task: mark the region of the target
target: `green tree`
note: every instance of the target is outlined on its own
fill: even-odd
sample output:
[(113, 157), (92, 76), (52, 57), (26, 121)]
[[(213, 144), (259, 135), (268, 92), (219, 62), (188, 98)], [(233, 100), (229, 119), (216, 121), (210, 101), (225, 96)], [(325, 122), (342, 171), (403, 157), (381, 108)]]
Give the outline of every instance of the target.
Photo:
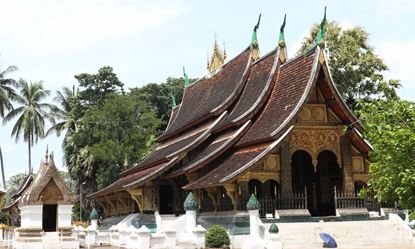
[[(0, 117), (4, 118), (5, 111), (12, 109), (12, 104), (11, 100), (15, 95), (15, 91), (13, 87), (17, 86), (16, 85), (16, 81), (14, 79), (10, 78), (7, 77), (7, 74), (11, 73), (17, 70), (17, 66), (10, 66), (5, 69), (5, 70), (0, 72)], [(0, 145), (0, 162), (2, 177), (2, 183), (4, 188), (6, 188), (6, 184), (4, 170), (3, 156), (2, 151)]]
[[(349, 29), (342, 29), (338, 23), (334, 22), (327, 22), (325, 26), (325, 40), (330, 56), (330, 65), (333, 78), (336, 85), (348, 105), (353, 108), (358, 99), (367, 99), (375, 96), (392, 97), (397, 97), (395, 90), (400, 86), (399, 80), (385, 80), (383, 75), (388, 68), (380, 57), (375, 54), (373, 47), (369, 45), (368, 38), (368, 33), (360, 27), (356, 27)], [(313, 46), (320, 26), (316, 23), (311, 30), (311, 34), (304, 39), (299, 53), (303, 53)]]
[(57, 136), (60, 136), (62, 132), (67, 132), (65, 135), (64, 142), (65, 144), (66, 135), (76, 131), (76, 126), (82, 115), (80, 110), (82, 109), (78, 96), (78, 89), (75, 89), (75, 85), (71, 88), (65, 87), (62, 88), (62, 92), (57, 90), (57, 95), (53, 100), (58, 103), (59, 107), (55, 106), (52, 110), (52, 113), (55, 118), (59, 120), (59, 122), (54, 122), (50, 129), (47, 131), (46, 135), (56, 132)]
[(370, 169), (371, 178), (368, 185), (368, 190), (374, 192), (377, 199), (382, 202), (393, 201), (399, 203), (401, 207), (415, 209), (415, 103), (397, 99), (387, 100), (360, 101), (358, 105), (358, 113), (365, 126), (364, 137), (370, 141), (375, 150), (370, 154), (372, 162)]
[[(148, 103), (157, 116), (161, 121), (160, 126), (156, 129), (159, 136), (165, 129), (168, 123), (172, 108), (172, 104), (170, 94), (171, 93), (175, 98), (178, 105), (180, 103), (183, 95), (184, 87), (184, 78), (174, 78), (170, 77), (163, 83), (159, 84), (155, 83), (151, 83), (138, 88), (131, 88), (131, 94), (137, 96), (144, 101)], [(191, 83), (197, 80), (195, 79), (190, 79)]]
[(95, 186), (101, 188), (116, 180), (120, 172), (127, 169), (124, 165), (126, 158), (130, 165), (139, 162), (154, 147), (155, 131), (158, 126), (159, 121), (146, 103), (140, 100), (137, 96), (123, 95), (113, 95), (107, 97), (102, 106), (92, 106), (84, 115), (76, 132), (68, 136), (67, 144), (65, 147), (65, 158), (69, 173), (79, 182), (87, 182), (93, 192)]
[(14, 86), (15, 87), (17, 82), (13, 79), (7, 77), (7, 74), (11, 73), (17, 70), (17, 66), (9, 66), (9, 67), (4, 70), (4, 71), (0, 72), (0, 117), (4, 118), (5, 111), (12, 109), (12, 105), (11, 100), (15, 94)]
[(32, 173), (31, 158), (31, 147), (37, 142), (39, 138), (43, 138), (45, 134), (45, 119), (53, 120), (54, 119), (47, 113), (54, 108), (54, 106), (43, 101), (50, 95), (50, 91), (44, 89), (42, 81), (28, 83), (27, 81), (20, 79), (17, 84), (20, 94), (14, 95), (14, 100), (19, 106), (10, 111), (4, 118), (3, 123), (9, 122), (17, 117), (17, 119), (10, 135), (15, 136), (16, 143), (22, 135), (24, 140), (28, 143), (28, 161), (29, 173)]
[(102, 104), (108, 95), (120, 92), (124, 92), (123, 87), (124, 85), (118, 78), (112, 67), (104, 66), (99, 69), (97, 74), (91, 74), (85, 73), (79, 74), (74, 76), (79, 83), (79, 85), (82, 89), (80, 93), (80, 99), (87, 105)]
[(4, 196), (4, 206), (11, 204), (12, 200), (11, 196), (18, 190), (26, 176), (24, 173), (18, 173), (18, 174), (11, 176), (7, 182), (7, 185), (8, 187)]

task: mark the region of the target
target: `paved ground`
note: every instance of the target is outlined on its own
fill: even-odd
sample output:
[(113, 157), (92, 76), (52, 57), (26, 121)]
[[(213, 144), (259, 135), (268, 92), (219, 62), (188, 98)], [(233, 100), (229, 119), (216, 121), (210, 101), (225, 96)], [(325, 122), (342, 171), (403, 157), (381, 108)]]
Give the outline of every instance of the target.
[[(338, 247), (338, 249), (413, 249), (415, 248), (415, 244), (414, 246), (400, 247), (402, 246), (397, 247), (396, 245), (392, 245), (390, 246), (372, 247), (355, 247), (351, 248), (347, 247), (347, 248)], [(98, 249), (119, 249), (119, 247), (101, 246), (103, 247), (95, 247)], [(318, 249), (316, 248), (308, 248), (311, 249)]]

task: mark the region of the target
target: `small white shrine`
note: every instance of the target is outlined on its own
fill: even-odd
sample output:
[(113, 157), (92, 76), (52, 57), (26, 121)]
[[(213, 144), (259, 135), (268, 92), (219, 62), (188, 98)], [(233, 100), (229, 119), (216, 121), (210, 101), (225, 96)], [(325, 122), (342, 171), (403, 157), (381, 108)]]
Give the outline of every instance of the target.
[(46, 153), (45, 159), (41, 163), (39, 170), (28, 188), (24, 191), (19, 199), (18, 207), (20, 211), (21, 221), (21, 226), (17, 229), (18, 237), (14, 244), (14, 248), (24, 248), (39, 249), (44, 248), (45, 243), (59, 243), (60, 248), (79, 248), (79, 243), (72, 238), (72, 229), (71, 218), (74, 199), (73, 194), (60, 176), (53, 159), (53, 154)]

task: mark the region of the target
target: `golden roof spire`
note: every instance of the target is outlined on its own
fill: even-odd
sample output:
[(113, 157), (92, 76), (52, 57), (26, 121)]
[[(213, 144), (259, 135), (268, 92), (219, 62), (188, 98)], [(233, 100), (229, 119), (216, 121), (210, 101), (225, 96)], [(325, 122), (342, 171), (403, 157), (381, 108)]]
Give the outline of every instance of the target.
[(209, 72), (210, 73), (220, 68), (224, 64), (226, 57), (226, 53), (225, 48), (221, 49), (217, 41), (216, 34), (215, 32), (215, 39), (214, 41), (212, 54), (209, 60), (209, 56), (208, 58), (207, 68)]

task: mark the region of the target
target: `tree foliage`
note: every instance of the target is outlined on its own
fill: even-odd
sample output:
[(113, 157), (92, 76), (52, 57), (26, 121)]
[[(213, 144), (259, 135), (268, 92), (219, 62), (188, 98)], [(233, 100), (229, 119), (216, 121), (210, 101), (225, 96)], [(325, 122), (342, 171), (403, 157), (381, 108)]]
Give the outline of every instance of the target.
[(4, 117), (5, 111), (12, 109), (12, 104), (11, 100), (15, 95), (15, 91), (14, 87), (16, 86), (16, 82), (14, 79), (10, 78), (7, 77), (8, 74), (13, 72), (17, 70), (17, 66), (10, 66), (5, 69), (5, 70), (0, 72), (0, 117)]
[[(337, 87), (348, 105), (353, 108), (357, 100), (362, 99), (367, 99), (373, 97), (396, 97), (396, 90), (400, 85), (399, 80), (386, 80), (383, 75), (388, 68), (380, 57), (375, 54), (373, 47), (369, 45), (368, 39), (369, 35), (366, 31), (359, 27), (354, 27), (350, 29), (342, 29), (338, 23), (334, 22), (327, 22), (325, 26), (325, 40), (328, 51), (329, 51), (331, 72)], [(319, 25), (315, 24), (312, 28), (309, 36), (304, 39), (299, 53), (303, 53), (312, 47), (319, 29)]]
[(13, 100), (19, 105), (10, 111), (4, 118), (3, 123), (7, 123), (16, 118), (17, 118), (15, 125), (13, 127), (11, 135), (15, 137), (17, 142), (22, 135), (24, 140), (24, 141), (28, 143), (28, 159), (29, 172), (32, 172), (31, 159), (31, 147), (37, 142), (39, 138), (43, 138), (45, 135), (45, 120), (53, 121), (53, 117), (50, 115), (50, 111), (54, 108), (54, 105), (44, 102), (51, 92), (45, 89), (42, 81), (28, 83), (26, 80), (20, 79), (17, 84), (17, 89), (19, 90), (19, 94), (14, 94)]
[[(165, 82), (160, 84), (154, 83), (147, 84), (142, 87), (132, 88), (131, 90), (131, 94), (136, 96), (148, 103), (159, 119), (161, 120), (160, 125), (157, 129), (158, 136), (165, 130), (168, 123), (172, 108), (172, 103), (170, 93), (174, 96), (177, 104), (180, 103), (182, 98), (184, 89), (184, 78), (175, 78), (169, 77)], [(196, 79), (192, 79), (188, 80), (192, 83), (197, 80)]]
[(368, 184), (369, 190), (374, 192), (378, 200), (382, 202), (393, 201), (397, 202), (402, 207), (411, 208), (415, 208), (415, 103), (397, 99), (385, 100), (361, 101), (358, 105), (358, 113), (365, 126), (364, 136), (372, 143), (374, 150), (371, 156), (372, 163), (370, 166), (370, 173), (372, 177)]
[(84, 103), (88, 105), (101, 104), (104, 102), (105, 98), (108, 94), (112, 94), (120, 92), (123, 92), (123, 87), (124, 85), (118, 78), (112, 67), (104, 66), (98, 70), (97, 74), (82, 73), (74, 76), (78, 82), (79, 86), (84, 89), (80, 93), (80, 98)]
[(127, 159), (129, 165), (136, 163), (144, 157), (154, 145), (155, 135), (154, 133), (159, 123), (157, 119), (146, 103), (142, 101), (135, 96), (125, 95), (114, 95), (107, 97), (102, 106), (94, 106), (87, 110), (79, 125), (77, 132), (69, 135), (68, 140), (65, 146), (65, 158), (71, 175), (80, 181), (78, 182), (96, 180), (97, 188), (101, 188), (116, 180), (120, 172), (127, 169), (124, 167), (124, 163)]

